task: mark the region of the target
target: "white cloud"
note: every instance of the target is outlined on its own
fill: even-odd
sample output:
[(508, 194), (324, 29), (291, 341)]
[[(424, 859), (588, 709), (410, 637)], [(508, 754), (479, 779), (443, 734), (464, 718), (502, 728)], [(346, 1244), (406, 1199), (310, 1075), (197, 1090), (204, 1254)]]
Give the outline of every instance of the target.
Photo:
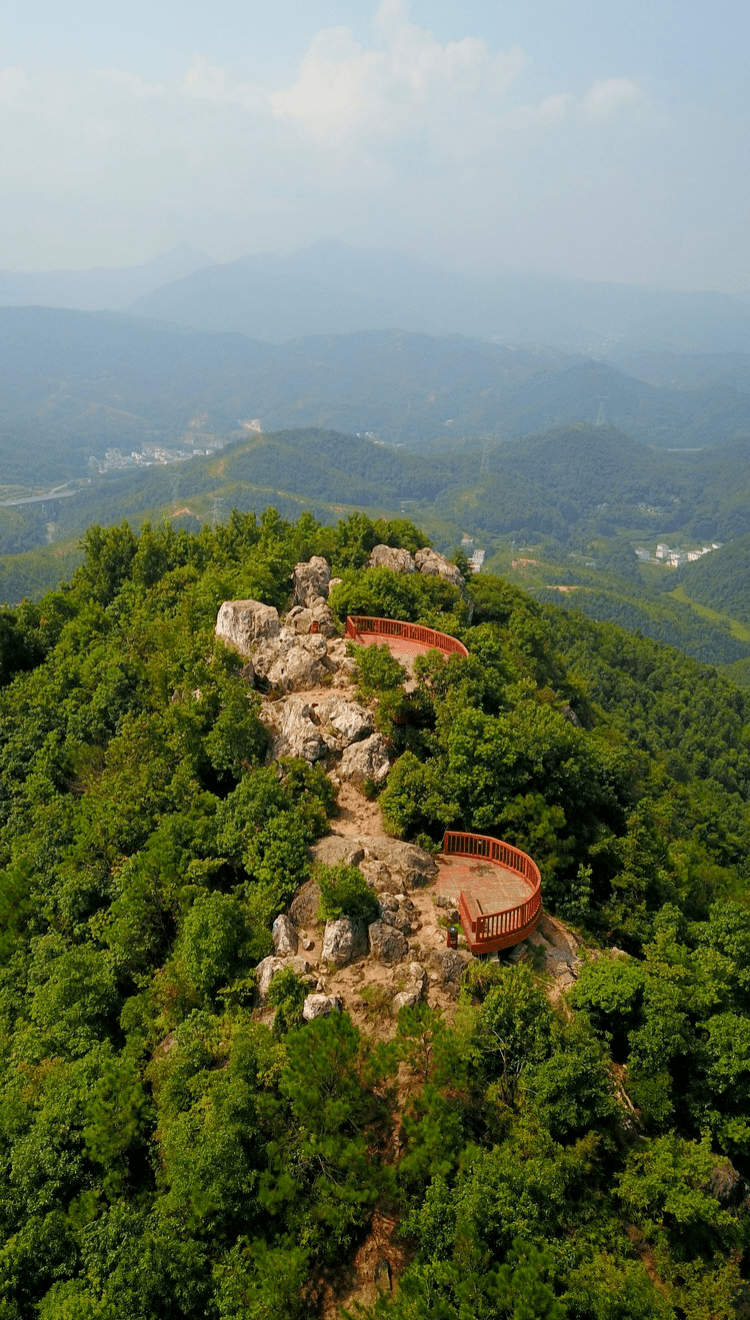
[(483, 40), (471, 37), (445, 43), (438, 42), (431, 32), (407, 21), (405, 4), (400, 0), (383, 0), (373, 23), (380, 41), (368, 48), (357, 41), (348, 26), (321, 31), (310, 45), (301, 62), (295, 83), (272, 92), (269, 99), (274, 115), (294, 123), (300, 131), (316, 139), (354, 140), (362, 132), (370, 144), (426, 131), (435, 141), (448, 115), (455, 125), (482, 105), (500, 106), (527, 61), (518, 45), (506, 51), (492, 52)]
[[(496, 46), (473, 35), (447, 41), (411, 21), (405, 0), (382, 0), (367, 37), (347, 25), (320, 31), (306, 46), (293, 72), (264, 86), (238, 63), (224, 68), (201, 52), (169, 79), (156, 71), (152, 81), (129, 69), (0, 68), (0, 157), (3, 161), (3, 215), (0, 219), (0, 264), (66, 264), (65, 249), (82, 264), (137, 259), (184, 236), (222, 258), (263, 247), (293, 247), (330, 234), (356, 243), (409, 248), (450, 264), (476, 259), (619, 277), (644, 269), (644, 252), (664, 253), (675, 216), (689, 198), (698, 234), (704, 195), (691, 186), (695, 159), (716, 157), (717, 132), (704, 125), (705, 141), (697, 142), (694, 117), (683, 118), (628, 77), (600, 77), (593, 67), (578, 94), (530, 63), (519, 45)], [(726, 195), (727, 161), (717, 156), (715, 196)], [(656, 279), (656, 256), (645, 278)]]
[(182, 90), (188, 96), (211, 101), (222, 101), (227, 99), (226, 74), (222, 68), (212, 65), (202, 56), (195, 56), (183, 77)]
[(593, 119), (602, 120), (610, 119), (622, 111), (643, 104), (646, 98), (643, 90), (638, 84), (627, 78), (617, 77), (595, 81), (581, 103), (581, 107), (585, 114)]

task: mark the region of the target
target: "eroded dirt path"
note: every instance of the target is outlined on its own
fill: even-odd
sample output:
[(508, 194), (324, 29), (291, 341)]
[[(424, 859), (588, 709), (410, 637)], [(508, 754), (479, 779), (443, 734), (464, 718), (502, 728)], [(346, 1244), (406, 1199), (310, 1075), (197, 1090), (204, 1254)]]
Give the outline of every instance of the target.
[(368, 800), (358, 787), (350, 783), (342, 783), (338, 795), (338, 816), (332, 821), (330, 833), (343, 837), (355, 839), (362, 837), (387, 837), (383, 825), (381, 811), (377, 801)]

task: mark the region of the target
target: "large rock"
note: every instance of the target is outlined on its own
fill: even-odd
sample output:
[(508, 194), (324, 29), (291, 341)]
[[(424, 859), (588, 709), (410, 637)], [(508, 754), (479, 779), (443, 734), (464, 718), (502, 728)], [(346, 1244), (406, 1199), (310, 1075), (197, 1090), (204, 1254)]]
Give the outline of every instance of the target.
[(316, 881), (312, 879), (303, 884), (291, 904), (289, 910), (289, 916), (298, 928), (305, 928), (314, 927), (318, 924), (321, 899), (320, 889)]
[(295, 926), (286, 914), (280, 914), (275, 920), (272, 927), (272, 933), (276, 957), (292, 957), (297, 954), (298, 938)]
[(430, 960), (431, 964), (436, 970), (439, 986), (453, 998), (457, 998), (462, 977), (470, 960), (469, 956), (457, 950), (443, 948), (434, 951)]
[(463, 576), (457, 566), (453, 564), (443, 555), (430, 548), (424, 548), (417, 551), (415, 557), (415, 565), (418, 571), (427, 575), (439, 576), (451, 582), (456, 586), (462, 589), (465, 585)]
[(389, 868), (381, 862), (374, 860), (370, 861), (365, 860), (360, 863), (360, 868), (368, 884), (376, 894), (395, 894), (401, 891), (402, 887), (401, 880), (393, 876)]
[(340, 748), (344, 748), (366, 737), (372, 730), (372, 714), (357, 702), (347, 700), (337, 695), (333, 694), (318, 703), (317, 713), (322, 725), (330, 726), (334, 741)]
[(394, 548), (381, 544), (375, 546), (368, 559), (367, 568), (382, 567), (401, 573), (410, 573), (415, 571), (415, 562), (409, 551), (404, 549)]
[(368, 931), (371, 955), (376, 961), (389, 965), (400, 962), (408, 955), (409, 945), (407, 939), (397, 928), (382, 922), (375, 922), (370, 925)]
[(312, 851), (315, 860), (323, 865), (334, 866), (343, 863), (347, 865), (356, 866), (362, 861), (365, 855), (363, 847), (356, 840), (338, 835), (331, 834), (323, 837), (313, 846)]
[(322, 597), (325, 601), (328, 595), (331, 577), (330, 567), (325, 559), (320, 556), (313, 556), (309, 561), (297, 563), (293, 571), (293, 605), (310, 607), (317, 598)]
[(224, 601), (219, 610), (216, 625), (216, 635), (235, 648), (243, 655), (248, 655), (260, 642), (273, 640), (279, 636), (280, 625), (278, 612), (275, 608), (255, 600)]
[(256, 672), (262, 673), (272, 687), (282, 692), (303, 691), (319, 686), (331, 671), (328, 661), (326, 640), (322, 635), (296, 636), (292, 643), (275, 647), (272, 654), (265, 653), (254, 658)]
[(394, 996), (393, 1003), (393, 1009), (396, 1014), (404, 1007), (414, 1007), (421, 1001), (427, 982), (427, 975), (422, 966), (416, 962), (410, 962), (406, 970), (406, 976), (403, 989)]
[(265, 1002), (272, 979), (278, 972), (287, 967), (291, 967), (294, 972), (300, 976), (308, 975), (311, 970), (311, 965), (307, 960), (301, 957), (289, 957), (269, 956), (257, 964), (256, 971), (256, 988), (258, 998), (261, 1004)]
[(369, 780), (377, 784), (387, 776), (390, 765), (386, 742), (381, 734), (375, 733), (362, 741), (354, 743), (345, 749), (338, 768), (339, 779), (361, 784)]
[(327, 995), (322, 993), (314, 993), (307, 996), (303, 1004), (302, 1012), (304, 1020), (308, 1022), (322, 1016), (327, 1016), (334, 1012), (342, 1012), (343, 1006), (340, 997)]
[(398, 883), (394, 893), (425, 886), (437, 877), (438, 867), (435, 858), (429, 853), (412, 844), (384, 838), (363, 836), (358, 841), (364, 849), (367, 860), (379, 862), (387, 868)]
[(292, 629), (299, 634), (306, 634), (317, 633), (328, 639), (338, 638), (338, 633), (334, 617), (332, 612), (323, 598), (319, 597), (313, 601), (312, 605), (307, 607), (295, 606), (287, 613), (285, 620), (286, 626)]
[(314, 708), (303, 696), (294, 694), (283, 701), (276, 702), (264, 701), (261, 706), (260, 717), (261, 721), (271, 734), (272, 740), (268, 758), (275, 761), (282, 757), (301, 757), (312, 763), (326, 755), (328, 746), (318, 726)]
[(320, 961), (331, 963), (338, 967), (344, 967), (356, 958), (364, 955), (367, 951), (367, 937), (363, 925), (359, 922), (346, 916), (326, 923)]

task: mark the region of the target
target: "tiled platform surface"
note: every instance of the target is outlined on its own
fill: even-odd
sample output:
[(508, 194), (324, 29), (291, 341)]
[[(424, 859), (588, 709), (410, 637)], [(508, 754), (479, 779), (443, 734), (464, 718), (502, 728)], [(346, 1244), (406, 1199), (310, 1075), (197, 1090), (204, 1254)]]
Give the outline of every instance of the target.
[(435, 893), (454, 899), (458, 903), (459, 894), (463, 890), (478, 902), (483, 913), (488, 914), (509, 910), (527, 901), (532, 893), (531, 885), (521, 876), (501, 865), (479, 858), (440, 855), (436, 859), (438, 866), (438, 876), (434, 888)]
[(394, 636), (366, 632), (358, 633), (357, 640), (365, 645), (386, 645), (396, 658), (407, 663), (417, 655), (425, 653), (433, 648), (419, 641), (414, 641)]

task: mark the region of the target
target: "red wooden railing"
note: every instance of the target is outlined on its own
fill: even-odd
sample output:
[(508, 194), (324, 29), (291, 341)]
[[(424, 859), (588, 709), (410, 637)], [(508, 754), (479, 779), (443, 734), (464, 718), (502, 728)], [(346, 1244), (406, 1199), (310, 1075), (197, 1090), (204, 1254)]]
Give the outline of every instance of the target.
[(348, 616), (346, 622), (346, 635), (355, 640), (359, 638), (361, 634), (396, 637), (421, 643), (427, 647), (437, 649), (447, 654), (456, 653), (466, 657), (468, 652), (465, 646), (452, 636), (424, 626), (402, 621), (364, 616)]
[(490, 836), (449, 831), (444, 834), (443, 855), (483, 858), (505, 867), (523, 878), (529, 886), (529, 898), (513, 908), (493, 913), (484, 913), (478, 900), (462, 890), (459, 897), (459, 913), (471, 953), (491, 952), (510, 947), (528, 937), (537, 925), (542, 913), (541, 880), (539, 870), (532, 858), (512, 845)]

